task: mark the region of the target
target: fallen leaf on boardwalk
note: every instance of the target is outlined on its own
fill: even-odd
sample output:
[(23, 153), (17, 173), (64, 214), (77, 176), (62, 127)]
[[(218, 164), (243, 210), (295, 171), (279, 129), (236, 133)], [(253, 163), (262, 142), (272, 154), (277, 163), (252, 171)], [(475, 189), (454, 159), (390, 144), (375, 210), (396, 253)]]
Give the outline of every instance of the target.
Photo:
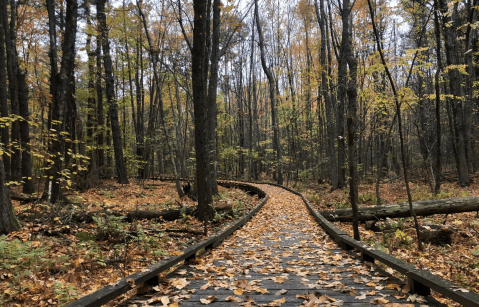
[(175, 303), (168, 305), (168, 307), (179, 307), (178, 303), (175, 302)]
[(230, 302), (243, 302), (243, 299), (239, 297), (233, 296), (228, 296), (225, 300), (225, 301)]
[(210, 304), (216, 300), (218, 298), (215, 296), (209, 296), (205, 298), (201, 298), (200, 300), (202, 304)]
[(378, 285), (373, 282), (368, 282), (366, 285), (370, 287), (375, 287)]
[(276, 283), (277, 283), (281, 284), (284, 283), (285, 280), (284, 277), (280, 276), (276, 276), (275, 278), (274, 276), (272, 280)]
[(355, 297), (355, 299), (363, 300), (367, 298), (366, 297), (367, 293), (365, 292), (361, 292), (360, 295)]
[(393, 303), (388, 303), (383, 306), (388, 307), (414, 307), (414, 304), (409, 304)]
[(331, 283), (325, 286), (322, 287), (324, 288), (330, 288), (337, 287), (342, 285), (342, 283), (338, 281)]
[(241, 288), (236, 288), (238, 289), (234, 290), (234, 294), (237, 295), (242, 295), (243, 293), (243, 289)]
[(389, 289), (395, 289), (399, 291), (401, 290), (401, 286), (397, 284), (393, 283), (391, 283), (387, 285), (386, 288)]
[(247, 287), (248, 285), (248, 281), (244, 279), (237, 281), (233, 284), (239, 288), (243, 288), (243, 289)]
[(245, 301), (247, 302), (240, 304), (243, 306), (247, 307), (251, 307), (256, 306), (256, 302), (252, 298), (247, 295), (245, 297)]
[(173, 279), (171, 284), (178, 289), (182, 289), (187, 286), (187, 285), (191, 283), (187, 281), (186, 278), (176, 278), (178, 279)]
[(336, 255), (332, 257), (333, 259), (337, 261), (342, 259), (342, 256), (340, 254), (336, 254)]
[(261, 288), (257, 288), (256, 291), (261, 293), (264, 294), (268, 293), (270, 292), (266, 289)]
[(283, 289), (275, 293), (275, 295), (279, 295), (277, 296), (285, 294), (289, 291), (285, 289)]
[(370, 303), (374, 305), (383, 305), (389, 302), (390, 301), (383, 298), (374, 298)]
[[(305, 300), (302, 305), (304, 306), (313, 307), (317, 306), (320, 304), (325, 304), (332, 303), (330, 298), (324, 295), (322, 295), (318, 292), (314, 292), (316, 293), (310, 293), (306, 295), (302, 296), (298, 295), (295, 297), (305, 299)], [(333, 303), (339, 302), (343, 302), (334, 300)]]
[(185, 276), (187, 275), (187, 271), (185, 270), (181, 270), (177, 272), (178, 275)]
[(202, 290), (205, 290), (211, 286), (212, 286), (212, 284), (208, 282), (209, 283), (207, 283), (199, 288)]
[(408, 283), (409, 284), (405, 284), (407, 285), (403, 287), (402, 292), (405, 293), (409, 293), (410, 291), (410, 284)]
[(275, 300), (267, 305), (271, 306), (279, 306), (284, 303), (286, 302), (286, 298), (284, 296), (283, 298)]

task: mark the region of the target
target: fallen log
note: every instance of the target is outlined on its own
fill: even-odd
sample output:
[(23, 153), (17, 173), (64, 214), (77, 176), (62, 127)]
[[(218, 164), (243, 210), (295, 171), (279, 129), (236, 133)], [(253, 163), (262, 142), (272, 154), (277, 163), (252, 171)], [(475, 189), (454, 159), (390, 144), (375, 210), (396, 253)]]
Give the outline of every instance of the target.
[[(456, 198), (437, 200), (419, 201), (412, 204), (417, 216), (428, 216), (438, 214), (446, 214), (466, 212), (479, 211), (479, 197), (469, 197), (465, 198)], [(358, 217), (359, 221), (371, 221), (384, 219), (387, 217), (392, 218), (407, 217), (411, 217), (408, 202), (396, 204), (363, 208), (359, 208)], [(348, 222), (352, 222), (352, 209), (339, 209), (337, 210), (329, 210), (319, 211), (320, 214), (330, 221)]]
[(25, 204), (39, 200), (39, 198), (38, 197), (30, 196), (25, 196), (19, 195), (12, 193), (10, 193), (10, 196), (12, 200), (14, 200), (22, 202), (24, 204)]
[[(99, 214), (119, 216), (125, 216), (128, 222), (131, 222), (135, 220), (148, 219), (161, 219), (169, 221), (175, 220), (181, 218), (183, 214), (188, 215), (192, 215), (197, 207), (186, 207), (179, 209), (171, 209), (160, 211), (148, 211), (140, 210), (123, 212), (121, 211), (109, 211), (103, 210), (99, 211), (87, 212), (75, 213), (72, 218), (75, 222), (85, 222), (89, 223), (93, 222), (93, 217)], [(224, 213), (231, 214), (233, 213), (231, 201), (227, 203), (220, 203), (213, 208), (219, 213)]]
[[(160, 211), (131, 211), (126, 214), (127, 218), (130, 222), (134, 220), (147, 219), (153, 219), (160, 218), (167, 221), (170, 221), (182, 218), (183, 214), (186, 215), (193, 215), (197, 207), (185, 207), (181, 209), (172, 209)], [(233, 213), (231, 204), (225, 204), (221, 203), (213, 207), (219, 213), (228, 213), (232, 214)]]

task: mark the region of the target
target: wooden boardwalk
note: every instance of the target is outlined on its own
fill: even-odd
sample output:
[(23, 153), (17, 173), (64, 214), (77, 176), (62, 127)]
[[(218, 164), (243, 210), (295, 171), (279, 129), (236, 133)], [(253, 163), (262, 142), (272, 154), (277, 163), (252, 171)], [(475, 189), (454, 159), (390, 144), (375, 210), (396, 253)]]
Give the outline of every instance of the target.
[[(367, 306), (391, 304), (389, 306), (444, 306), (430, 297), (424, 298), (402, 293), (405, 284), (384, 272), (373, 264), (362, 263), (338, 247), (315, 222), (308, 212), (300, 197), (279, 188), (266, 185), (259, 185), (270, 197), (265, 206), (241, 229), (236, 232), (219, 246), (194, 261), (182, 266), (168, 276), (170, 287), (161, 285), (154, 288), (158, 291), (145, 295), (136, 295), (120, 306), (167, 306), (176, 302), (181, 306), (199, 306), (210, 302), (211, 306)], [(407, 299), (419, 299), (413, 303)]]

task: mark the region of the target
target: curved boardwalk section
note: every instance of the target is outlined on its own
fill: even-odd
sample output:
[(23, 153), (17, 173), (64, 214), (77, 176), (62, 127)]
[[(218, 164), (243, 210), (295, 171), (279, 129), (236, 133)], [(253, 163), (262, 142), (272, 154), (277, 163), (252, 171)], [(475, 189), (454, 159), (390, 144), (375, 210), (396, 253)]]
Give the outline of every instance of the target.
[(339, 248), (316, 223), (307, 210), (301, 198), (283, 189), (267, 185), (257, 185), (271, 197), (264, 207), (241, 229), (237, 231), (220, 246), (168, 275), (168, 285), (161, 285), (155, 288), (157, 292), (142, 296), (134, 296), (121, 306), (166, 306), (177, 303), (181, 306), (199, 306), (205, 304), (213, 306), (367, 306), (389, 304), (389, 306), (443, 306), (432, 298), (412, 297), (420, 300), (413, 303), (407, 300), (411, 296), (402, 292), (404, 285), (398, 280), (382, 271), (373, 264), (364, 264)]

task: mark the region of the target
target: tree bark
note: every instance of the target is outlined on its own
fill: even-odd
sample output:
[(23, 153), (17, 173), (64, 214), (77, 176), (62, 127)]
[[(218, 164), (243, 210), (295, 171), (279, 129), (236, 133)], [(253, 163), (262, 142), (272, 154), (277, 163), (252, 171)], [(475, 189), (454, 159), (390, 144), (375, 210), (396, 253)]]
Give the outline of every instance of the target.
[(326, 52), (326, 42), (328, 39), (325, 22), (326, 16), (324, 8), (324, 0), (320, 0), (319, 10), (317, 0), (315, 0), (315, 6), (316, 14), (320, 28), (321, 34), (320, 54), (321, 84), (320, 90), (325, 106), (327, 121), (326, 127), (327, 133), (327, 142), (328, 146), (327, 153), (329, 157), (329, 170), (332, 188), (334, 190), (339, 188), (338, 168), (336, 154), (336, 150), (334, 144), (334, 135), (336, 134), (335, 123), (335, 116), (332, 107), (332, 103), (329, 91), (328, 92), (329, 82), (327, 75)]
[[(1, 14), (3, 14), (3, 25), (5, 36), (5, 43), (7, 59), (7, 65), (9, 92), (11, 114), (19, 117), (18, 94), (17, 71), (18, 67), (16, 45), (16, 31), (15, 27), (17, 10), (15, 0), (10, 0), (10, 24), (8, 21), (7, 0), (0, 0), (3, 1), (3, 6)], [(11, 180), (17, 181), (21, 181), (21, 173), (20, 126), (19, 119), (15, 118), (11, 125), (11, 146), (10, 150), (11, 154)]]
[(217, 163), (218, 159), (217, 154), (216, 133), (217, 119), (217, 92), (218, 76), (220, 53), (219, 49), (220, 29), (221, 13), (220, 4), (220, 0), (213, 0), (213, 26), (212, 41), (210, 59), (210, 67), (207, 101), (207, 112), (206, 116), (207, 122), (206, 121), (208, 137), (208, 155), (210, 160), (208, 164), (209, 181), (211, 192), (214, 195), (218, 194), (217, 177)]
[[(5, 47), (5, 33), (3, 23), (5, 7), (4, 6), (4, 1), (2, 0), (0, 3), (0, 22), (0, 116), (4, 118), (9, 117), (8, 97), (7, 90), (7, 72), (6, 68)], [(2, 156), (4, 166), (6, 182), (10, 181), (11, 176), (11, 172), (10, 157), (7, 153), (9, 147), (10, 139), (9, 130), (8, 125), (4, 127), (0, 128), (1, 134), (1, 143), (3, 144), (4, 152)]]
[(207, 181), (210, 180), (208, 162), (209, 164), (208, 153), (208, 138), (209, 134), (205, 132), (207, 128), (206, 123), (206, 111), (207, 107), (206, 100), (206, 81), (204, 72), (207, 66), (206, 49), (206, 18), (210, 18), (206, 14), (206, 0), (194, 0), (193, 4), (194, 8), (194, 23), (193, 36), (192, 59), (192, 81), (194, 112), (195, 134), (196, 175), (196, 180), (195, 185), (198, 197), (198, 211), (197, 218), (202, 221), (212, 220), (214, 212), (211, 206), (213, 200), (211, 188), (212, 184)]
[(103, 53), (103, 61), (105, 72), (106, 94), (109, 107), (109, 113), (115, 158), (116, 170), (118, 178), (118, 183), (123, 184), (129, 184), (123, 155), (123, 150), (120, 125), (119, 126), (118, 109), (118, 105), (115, 97), (112, 62), (110, 52), (110, 47), (108, 35), (108, 30), (106, 22), (105, 5), (106, 0), (97, 0), (97, 16), (99, 23), (101, 35), (101, 41)]
[[(419, 201), (413, 203), (413, 208), (417, 216), (428, 216), (438, 214), (447, 214), (476, 211), (479, 211), (479, 197), (469, 197), (467, 198), (456, 198), (437, 200)], [(409, 208), (409, 202), (395, 204), (363, 208), (359, 208), (358, 217), (358, 221), (371, 221), (388, 218), (410, 217), (412, 216)], [(327, 219), (331, 221), (348, 222), (352, 222), (353, 218), (351, 209), (342, 209), (338, 210), (319, 211)]]
[(436, 141), (434, 153), (435, 160), (434, 163), (434, 173), (435, 177), (434, 188), (434, 193), (438, 194), (440, 191), (442, 176), (441, 146), (442, 142), (441, 141), (442, 132), (441, 134), (441, 124), (440, 105), (441, 101), (440, 96), (440, 75), (442, 70), (441, 53), (441, 47), (440, 30), (438, 12), (438, 1), (434, 0), (434, 24), (436, 43), (437, 69), (435, 75), (435, 110), (436, 132)]
[[(0, 160), (0, 235), (7, 234), (20, 228), (20, 223), (15, 216), (14, 213), (10, 197), (9, 190), (6, 184), (4, 168), (4, 164), (2, 160)], [(0, 146), (0, 151), (2, 149)], [(2, 159), (1, 155), (0, 159)]]
[(344, 0), (343, 3), (342, 19), (343, 23), (343, 28), (342, 47), (341, 51), (344, 55), (344, 59), (347, 61), (349, 68), (348, 81), (346, 90), (348, 101), (347, 105), (348, 115), (347, 121), (348, 137), (349, 169), (349, 190), (350, 199), (353, 215), (353, 227), (354, 237), (356, 240), (360, 240), (358, 217), (358, 182), (356, 166), (357, 167), (355, 140), (356, 142), (355, 127), (357, 114), (357, 61), (353, 54), (351, 38), (352, 39), (351, 29), (349, 25), (349, 21), (352, 8), (350, 4), (349, 0)]
[[(93, 145), (95, 140), (94, 134), (95, 130), (96, 115), (95, 84), (95, 71), (94, 67), (95, 61), (95, 52), (92, 51), (91, 46), (92, 30), (90, 11), (90, 3), (87, 1), (85, 4), (85, 13), (87, 25), (87, 35), (85, 47), (85, 51), (87, 52), (88, 60), (88, 80), (87, 117), (87, 142)], [(95, 150), (93, 148), (96, 146), (92, 146), (89, 152), (90, 161), (89, 166), (89, 171), (91, 172), (98, 167), (96, 159), (97, 155)]]
[[(451, 104), (455, 125), (453, 130), (454, 134), (454, 139), (456, 150), (456, 158), (458, 177), (458, 182), (460, 186), (468, 186), (471, 182), (467, 162), (466, 152), (465, 119), (463, 99), (463, 78), (459, 70), (454, 67), (450, 67), (448, 70), (450, 92), (452, 93)], [(444, 44), (446, 55), (446, 62), (448, 66), (453, 66), (459, 65), (458, 55), (460, 54), (458, 46), (457, 33), (458, 3), (455, 2), (451, 13), (445, 0), (439, 0), (439, 6), (442, 12)]]
[(20, 115), (22, 119), (20, 123), (20, 130), (22, 153), (22, 169), (23, 193), (28, 194), (34, 193), (34, 187), (32, 177), (32, 163), (30, 141), (29, 113), (28, 96), (28, 89), (26, 81), (26, 76), (23, 70), (19, 69), (17, 72), (17, 76), (19, 93), (18, 98)]
[(96, 39), (97, 44), (95, 52), (96, 54), (96, 94), (97, 98), (96, 103), (96, 135), (97, 133), (96, 142), (97, 160), (97, 164), (98, 168), (102, 168), (105, 164), (105, 152), (104, 148), (105, 140), (105, 123), (103, 105), (103, 97), (102, 74), (101, 44), (101, 34), (97, 32)]

